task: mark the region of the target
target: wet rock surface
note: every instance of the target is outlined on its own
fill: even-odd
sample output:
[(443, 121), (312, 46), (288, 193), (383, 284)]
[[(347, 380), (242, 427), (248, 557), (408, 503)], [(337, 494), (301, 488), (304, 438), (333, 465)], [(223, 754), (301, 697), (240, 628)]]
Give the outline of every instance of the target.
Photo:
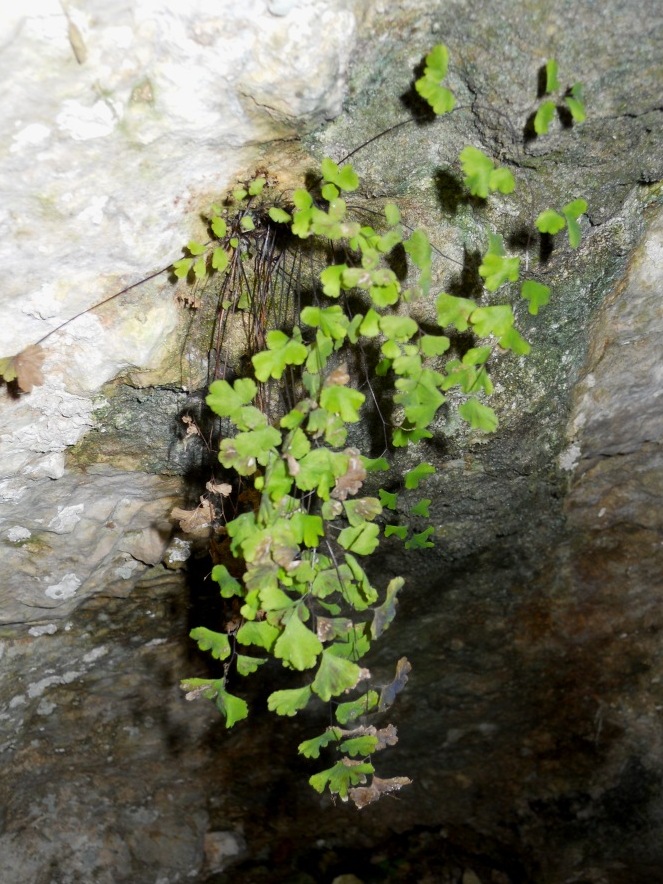
[[(429, 227), (436, 245), (459, 264), (437, 256), (435, 285), (453, 291), (471, 279), (481, 245), (476, 208), (460, 200), (455, 156), (468, 140), (510, 159), (527, 180), (532, 212), (581, 191), (591, 205), (577, 254), (560, 244), (549, 256), (555, 299), (540, 317), (518, 316), (535, 352), (526, 360), (500, 356), (494, 367), (502, 431), (488, 442), (442, 419), (424, 456), (439, 467), (429, 486), (437, 549), (405, 556), (397, 542), (386, 544), (375, 574), (381, 585), (396, 572), (408, 578), (396, 622), (368, 665), (385, 681), (402, 653), (412, 661), (413, 673), (391, 716), (402, 739), (380, 762), (381, 775), (410, 775), (414, 785), (359, 812), (321, 799), (305, 783), (313, 768), (296, 760), (296, 745), (326, 725), (324, 713), (277, 720), (263, 712), (266, 681), (247, 688), (257, 712), (227, 733), (211, 705), (183, 701), (179, 678), (211, 671), (186, 638), (190, 627), (220, 617), (203, 561), (190, 560), (188, 572), (167, 570), (160, 564), (173, 530), (168, 514), (176, 499), (196, 500), (202, 460), (182, 434), (180, 416), (194, 400), (173, 381), (181, 366), (174, 358), (155, 386), (142, 391), (124, 379), (94, 412), (81, 362), (66, 369), (81, 380), (69, 390), (61, 380), (7, 416), (3, 437), (11, 463), (3, 481), (0, 700), (0, 852), (6, 884), (230, 882), (330, 882), (352, 874), (365, 883), (391, 881), (503, 884), (647, 884), (660, 878), (663, 811), (661, 624), (663, 505), (661, 305), (663, 226), (657, 180), (662, 179), (660, 13), (655, 2), (530, 5), (494, 1), (485, 10), (461, 1), (439, 9), (407, 0), (392, 5), (372, 4), (358, 40), (344, 114), (308, 139), (307, 150), (337, 158), (406, 115), (413, 69), (433, 43), (443, 38), (459, 63), (450, 76), (465, 108), (430, 127), (409, 125), (384, 136), (353, 159), (367, 186), (358, 199), (398, 199), (408, 223)], [(553, 53), (565, 75), (585, 82), (590, 113), (587, 124), (522, 145), (520, 127), (535, 102), (535, 71)], [(113, 364), (154, 367), (152, 344), (139, 337)], [(519, 230), (507, 200), (497, 200), (480, 221)], [(514, 123), (517, 134), (496, 126), (486, 107), (496, 103)], [(97, 324), (82, 323), (82, 347), (96, 347)], [(270, 16), (294, 13), (298, 4), (270, 3)], [(93, 427), (66, 463), (61, 449)], [(307, 123), (327, 106), (321, 97), (311, 112), (301, 95)], [(167, 334), (174, 323), (170, 301), (162, 316)]]
[(4, 764), (1, 777), (3, 828), (0, 843), (5, 882), (156, 881), (165, 867), (171, 880), (184, 879), (203, 864), (202, 842), (207, 826), (204, 782), (190, 772), (198, 769), (202, 758), (194, 747), (210, 722), (210, 715), (191, 716), (178, 687), (179, 674), (187, 666), (186, 649), (181, 640), (187, 618), (180, 576), (155, 567), (133, 584), (131, 594), (102, 590), (78, 606), (73, 619), (58, 623), (54, 631), (41, 623), (1, 643), (4, 684), (2, 723)]

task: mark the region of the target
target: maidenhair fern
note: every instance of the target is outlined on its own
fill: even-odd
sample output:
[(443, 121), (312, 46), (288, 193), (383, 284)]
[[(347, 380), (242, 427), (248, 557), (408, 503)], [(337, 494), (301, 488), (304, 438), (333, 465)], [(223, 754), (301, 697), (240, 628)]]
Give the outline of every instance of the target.
[[(391, 389), (390, 448), (404, 447), (430, 438), (451, 390), (460, 417), (478, 432), (495, 432), (499, 418), (489, 402), (493, 387), (488, 367), (496, 349), (526, 356), (531, 347), (516, 328), (513, 308), (505, 295), (517, 284), (533, 315), (551, 299), (550, 287), (534, 279), (521, 279), (521, 258), (508, 252), (501, 234), (487, 230), (487, 247), (477, 271), (485, 289), (482, 301), (442, 292), (432, 295), (431, 245), (424, 229), (407, 232), (396, 204), (388, 203), (375, 227), (360, 223), (348, 209), (344, 195), (361, 187), (354, 168), (324, 158), (317, 186), (296, 189), (289, 202), (256, 207), (255, 198), (264, 197), (265, 177), (259, 177), (234, 191), (230, 208), (215, 207), (209, 217), (210, 242), (189, 242), (185, 257), (172, 265), (176, 277), (200, 280), (213, 273), (229, 274), (267, 224), (297, 240), (320, 240), (333, 258), (318, 274), (319, 297), (302, 308), (290, 327), (264, 329), (264, 346), (251, 356), (252, 376), (213, 380), (206, 400), (208, 407), (232, 429), (219, 444), (218, 457), (224, 469), (254, 490), (219, 529), (238, 568), (217, 560), (210, 575), (237, 614), (222, 633), (200, 625), (190, 633), (200, 647), (225, 665), (221, 678), (187, 678), (183, 683), (188, 699), (203, 696), (215, 701), (229, 728), (249, 715), (248, 705), (240, 695), (242, 678), (252, 675), (271, 657), (298, 676), (298, 684), (273, 690), (266, 705), (277, 716), (291, 717), (315, 702), (329, 704), (335, 722), (297, 747), (308, 760), (335, 752), (331, 765), (310, 777), (311, 786), (362, 807), (410, 782), (405, 776), (384, 780), (374, 775), (374, 754), (397, 743), (396, 727), (366, 723), (388, 711), (407, 682), (411, 666), (405, 657), (397, 661), (392, 680), (379, 685), (363, 662), (372, 645), (390, 628), (405, 581), (396, 575), (383, 586), (375, 586), (368, 565), (386, 538), (397, 538), (409, 550), (433, 547), (436, 527), (426, 523), (432, 498), (424, 497), (404, 507), (403, 502), (436, 472), (426, 460), (374, 493), (363, 491), (371, 473), (390, 469), (387, 457), (372, 458), (347, 441), (350, 427), (362, 420), (367, 397), (349, 368), (354, 351), (377, 351), (375, 371), (384, 389)], [(458, 156), (468, 194), (484, 200), (494, 191), (507, 196), (516, 191), (515, 175), (476, 147), (468, 146)], [(448, 68), (448, 50), (439, 45), (427, 56), (425, 70), (415, 87), (438, 114), (454, 109), (456, 99), (443, 83)], [(583, 199), (575, 199), (560, 209), (541, 212), (535, 223), (540, 233), (553, 235), (566, 227), (574, 249), (580, 241), (579, 216), (587, 209)], [(287, 385), (289, 401), (278, 414), (263, 406), (265, 384)], [(412, 264), (411, 283), (405, 288), (388, 261), (394, 248), (402, 247)], [(422, 326), (408, 311), (408, 304), (418, 298), (433, 299), (435, 322)], [(472, 345), (460, 355), (452, 353), (452, 337), (460, 333), (472, 336)], [(557, 90), (556, 67), (548, 63), (548, 92)], [(226, 295), (229, 307), (252, 309)]]

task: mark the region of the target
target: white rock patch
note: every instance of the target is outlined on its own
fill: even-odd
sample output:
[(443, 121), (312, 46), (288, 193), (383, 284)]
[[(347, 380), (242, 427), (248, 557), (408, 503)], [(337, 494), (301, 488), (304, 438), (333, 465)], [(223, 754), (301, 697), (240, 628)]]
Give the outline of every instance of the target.
[(81, 581), (73, 572), (65, 575), (59, 583), (50, 585), (46, 588), (45, 593), (49, 598), (60, 600), (66, 600), (75, 596), (77, 589), (81, 586)]
[(7, 539), (15, 543), (29, 539), (31, 536), (30, 530), (24, 527), (16, 525), (8, 529), (7, 534)]

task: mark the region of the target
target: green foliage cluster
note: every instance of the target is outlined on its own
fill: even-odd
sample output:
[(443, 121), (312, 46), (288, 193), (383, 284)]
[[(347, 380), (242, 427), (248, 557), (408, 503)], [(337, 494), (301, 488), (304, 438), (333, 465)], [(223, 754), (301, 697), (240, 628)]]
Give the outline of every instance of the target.
[(243, 234), (248, 234), (256, 228), (251, 209), (253, 198), (261, 196), (267, 182), (265, 176), (258, 176), (245, 187), (237, 187), (232, 193), (232, 204), (236, 210), (230, 215), (231, 223), (225, 216), (224, 208), (219, 203), (212, 206), (208, 222), (213, 239), (212, 244), (190, 241), (186, 247), (187, 255), (172, 264), (173, 274), (179, 279), (203, 281), (213, 272), (223, 272), (233, 265), (234, 261), (240, 259), (240, 242)]
[[(202, 649), (224, 664), (220, 678), (191, 678), (182, 682), (189, 698), (203, 696), (215, 701), (229, 728), (249, 714), (248, 704), (228, 686), (258, 670), (270, 656), (297, 676), (297, 684), (271, 692), (266, 705), (278, 716), (294, 716), (315, 700), (331, 705), (335, 723), (299, 746), (300, 755), (312, 759), (333, 747), (340, 757), (309, 779), (315, 791), (332, 793), (361, 807), (409, 782), (405, 776), (382, 780), (374, 775), (373, 754), (397, 742), (396, 728), (357, 724), (364, 715), (387, 711), (407, 682), (410, 663), (401, 657), (391, 681), (376, 687), (362, 659), (393, 622), (404, 580), (396, 575), (382, 591), (373, 585), (366, 566), (383, 540), (395, 536), (409, 549), (431, 548), (434, 526), (413, 530), (429, 517), (429, 497), (410, 505), (408, 524), (398, 523), (399, 496), (415, 490), (436, 471), (424, 461), (375, 496), (362, 491), (370, 473), (389, 470), (386, 458), (371, 459), (347, 442), (350, 427), (360, 421), (367, 394), (352, 383), (350, 361), (358, 347), (379, 352), (375, 372), (392, 391), (391, 446), (404, 447), (432, 437), (432, 426), (452, 390), (460, 417), (478, 431), (493, 432), (499, 421), (487, 399), (494, 389), (487, 367), (496, 348), (525, 356), (531, 347), (516, 328), (513, 307), (501, 296), (495, 304), (490, 297), (517, 282), (532, 315), (550, 300), (550, 287), (534, 279), (521, 279), (520, 257), (508, 255), (501, 235), (490, 231), (479, 271), (486, 293), (485, 302), (441, 292), (434, 296), (436, 326), (423, 328), (406, 308), (416, 298), (430, 298), (432, 248), (424, 230), (406, 231), (396, 204), (387, 203), (374, 227), (353, 219), (345, 198), (361, 185), (354, 168), (323, 159), (317, 186), (296, 189), (286, 207), (271, 205), (259, 219), (251, 206), (266, 184), (262, 177), (235, 191), (230, 221), (217, 206), (210, 215), (211, 243), (188, 243), (188, 255), (173, 266), (176, 276), (202, 279), (213, 271), (226, 273), (241, 252), (243, 235), (250, 236), (260, 222), (280, 226), (297, 240), (321, 239), (335, 258), (319, 273), (320, 296), (302, 308), (293, 328), (266, 330), (264, 348), (252, 355), (252, 376), (212, 382), (206, 404), (233, 429), (220, 443), (218, 457), (223, 467), (255, 488), (254, 503), (225, 524), (231, 555), (243, 565), (241, 580), (223, 563), (216, 564), (211, 574), (223, 598), (236, 603), (239, 617), (227, 633), (199, 626), (190, 633)], [(494, 191), (509, 195), (517, 188), (513, 173), (470, 145), (458, 157), (469, 195), (485, 200)], [(427, 56), (424, 74), (415, 87), (439, 114), (452, 111), (456, 99), (442, 83), (449, 63), (446, 47), (438, 46)], [(545, 210), (535, 221), (540, 232), (553, 235), (566, 226), (572, 247), (579, 244), (578, 218), (587, 205), (578, 198), (557, 211)], [(260, 405), (263, 386), (277, 381), (293, 391), (289, 406), (276, 418)], [(406, 288), (389, 265), (389, 255), (401, 246), (414, 267), (414, 281)], [(453, 356), (452, 337), (471, 333), (474, 345)]]
[(555, 59), (549, 59), (545, 66), (545, 80), (544, 99), (535, 113), (533, 124), (534, 130), (537, 135), (546, 135), (557, 112), (561, 117), (565, 113), (569, 113), (574, 123), (582, 123), (586, 118), (582, 83), (576, 83), (562, 92), (558, 78), (558, 66)]

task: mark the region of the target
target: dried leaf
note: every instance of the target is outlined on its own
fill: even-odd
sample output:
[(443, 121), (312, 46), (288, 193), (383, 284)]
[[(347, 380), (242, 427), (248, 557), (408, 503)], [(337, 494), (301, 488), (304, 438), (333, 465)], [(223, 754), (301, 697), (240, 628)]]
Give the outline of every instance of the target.
[(378, 800), (383, 795), (400, 789), (404, 786), (411, 784), (412, 781), (406, 777), (395, 777), (387, 779), (381, 779), (374, 774), (371, 785), (358, 787), (349, 789), (349, 796), (358, 808), (358, 810)]
[(357, 448), (347, 448), (343, 453), (348, 456), (348, 468), (345, 474), (337, 478), (334, 489), (331, 493), (331, 497), (340, 500), (346, 500), (349, 495), (355, 495), (360, 489), (366, 477), (366, 471)]
[(378, 729), (374, 725), (366, 726), (359, 726), (350, 730), (335, 728), (339, 735), (339, 739), (346, 739), (358, 736), (372, 736), (376, 737), (378, 741), (375, 747), (374, 751), (379, 751), (389, 746), (393, 746), (398, 742), (397, 729), (394, 725), (390, 724), (384, 728)]
[(398, 742), (397, 729), (394, 725), (390, 724), (385, 727), (376, 731), (375, 735), (378, 739), (378, 743), (376, 747), (376, 751), (394, 745)]
[(187, 437), (196, 435), (200, 435), (200, 431), (193, 418), (187, 415), (183, 415), (181, 419), (186, 426), (186, 433)]
[(45, 354), (39, 343), (28, 347), (15, 356), (0, 359), (0, 375), (8, 382), (15, 380), (20, 390), (27, 393), (31, 392), (34, 386), (43, 384), (42, 366), (45, 358)]
[(232, 492), (232, 486), (227, 483), (215, 483), (212, 481), (206, 482), (206, 490), (213, 494), (216, 494), (225, 497), (229, 496)]
[(379, 638), (389, 626), (395, 617), (398, 601), (397, 594), (404, 584), (403, 577), (396, 577), (389, 582), (386, 593), (386, 597), (382, 605), (374, 609), (373, 620), (371, 627), (371, 632), (373, 639)]
[(397, 695), (405, 686), (408, 680), (408, 675), (412, 668), (410, 663), (404, 656), (397, 661), (396, 673), (394, 680), (389, 684), (383, 687), (380, 694), (379, 707), (379, 711), (383, 711), (392, 705)]
[(189, 534), (201, 536), (208, 534), (209, 529), (215, 518), (215, 512), (211, 502), (201, 497), (201, 502), (197, 508), (193, 510), (188, 510), (177, 507), (173, 508), (171, 512), (171, 518), (178, 520), (182, 531)]
[(336, 385), (343, 386), (349, 384), (350, 378), (346, 363), (342, 363), (341, 365), (330, 373), (325, 380), (325, 386), (331, 386)]

